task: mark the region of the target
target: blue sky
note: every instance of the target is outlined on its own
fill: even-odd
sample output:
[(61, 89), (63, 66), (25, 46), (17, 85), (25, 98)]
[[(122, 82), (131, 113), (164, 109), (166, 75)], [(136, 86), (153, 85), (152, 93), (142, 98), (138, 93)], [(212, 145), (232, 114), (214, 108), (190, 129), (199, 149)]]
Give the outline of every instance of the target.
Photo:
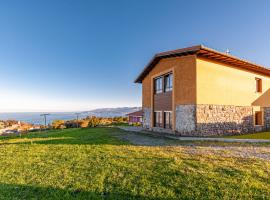
[(132, 0), (97, 1), (85, 0), (45, 0), (27, 0), (21, 1), (0, 1), (0, 107), (0, 112), (37, 111), (64, 111), (87, 110), (102, 107), (141, 106), (141, 86), (133, 83), (135, 78), (155, 53), (198, 44), (202, 44), (224, 52), (228, 47), (232, 54), (266, 66), (270, 66), (270, 41), (269, 37), (270, 27), (269, 1), (214, 1)]

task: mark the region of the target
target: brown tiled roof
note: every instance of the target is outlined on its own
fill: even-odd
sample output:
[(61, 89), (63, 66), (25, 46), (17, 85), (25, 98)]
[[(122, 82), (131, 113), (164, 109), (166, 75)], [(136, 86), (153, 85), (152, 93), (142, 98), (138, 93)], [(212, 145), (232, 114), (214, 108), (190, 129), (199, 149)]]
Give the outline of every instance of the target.
[(128, 112), (127, 116), (139, 116), (137, 117), (142, 116), (143, 116), (143, 110), (140, 110), (135, 112), (129, 113)]
[(188, 55), (195, 55), (195, 54), (199, 57), (203, 57), (228, 64), (244, 69), (260, 73), (265, 75), (270, 76), (270, 69), (251, 62), (246, 60), (241, 59), (226, 53), (219, 52), (213, 49), (206, 47), (202, 45), (196, 45), (198, 46), (194, 46), (186, 48), (179, 49), (171, 51), (164, 52), (156, 54), (152, 59), (146, 66), (136, 79), (134, 83), (141, 83), (144, 78), (154, 67), (162, 58), (176, 57)]

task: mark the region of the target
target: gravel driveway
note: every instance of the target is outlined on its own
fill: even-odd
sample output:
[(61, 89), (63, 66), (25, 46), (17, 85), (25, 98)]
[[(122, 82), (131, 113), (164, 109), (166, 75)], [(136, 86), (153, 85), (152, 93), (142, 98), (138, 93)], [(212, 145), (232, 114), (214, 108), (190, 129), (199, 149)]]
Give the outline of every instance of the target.
[(136, 130), (131, 132), (132, 129), (123, 128), (127, 131), (123, 133), (125, 134), (116, 135), (119, 139), (127, 141), (135, 145), (144, 146), (169, 146), (182, 147), (189, 155), (196, 154), (202, 154), (200, 155), (209, 154), (218, 154), (222, 157), (232, 157), (251, 158), (255, 158), (270, 161), (270, 143), (263, 144), (262, 142), (259, 146), (256, 145), (260, 143), (246, 143), (246, 147), (243, 142), (230, 142), (226, 141), (222, 143), (222, 141), (201, 141), (195, 140), (183, 141), (170, 138), (163, 137), (159, 135), (155, 136), (156, 135), (150, 135), (146, 133), (138, 131), (138, 130), (135, 126)]
[[(270, 140), (268, 139), (239, 139), (233, 138), (209, 137), (185, 137), (169, 135), (168, 134), (163, 136), (166, 138), (173, 139), (173, 140), (188, 141), (208, 141), (229, 142), (233, 142), (258, 143), (269, 143), (270, 145)], [(155, 133), (144, 131), (142, 127), (132, 127), (126, 126), (128, 127), (118, 127), (121, 129), (127, 131), (135, 132), (140, 133), (145, 133), (149, 135), (157, 135), (161, 136), (161, 134), (159, 133)]]

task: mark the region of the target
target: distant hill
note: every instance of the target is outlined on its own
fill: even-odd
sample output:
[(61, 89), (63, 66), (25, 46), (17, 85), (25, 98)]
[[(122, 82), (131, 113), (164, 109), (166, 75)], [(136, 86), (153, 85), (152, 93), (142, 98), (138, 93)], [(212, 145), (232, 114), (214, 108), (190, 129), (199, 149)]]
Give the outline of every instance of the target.
[(129, 113), (137, 111), (141, 109), (141, 107), (120, 107), (118, 108), (104, 108), (96, 109), (88, 111), (87, 110), (87, 115), (91, 116), (104, 117), (111, 117), (120, 116), (124, 116)]
[[(117, 108), (104, 108), (96, 109), (88, 111), (80, 112), (80, 118), (84, 118), (88, 116), (107, 117), (111, 117), (124, 116), (128, 113), (134, 112), (139, 110), (142, 108), (140, 107), (121, 107)], [(8, 120), (12, 119), (18, 121), (25, 122), (38, 125), (40, 124), (44, 124), (44, 118), (40, 116), (44, 112), (19, 112), (17, 113), (0, 113), (0, 120)], [(47, 118), (47, 123), (51, 123), (52, 121), (61, 119), (62, 120), (71, 120), (76, 119), (76, 117), (75, 112), (50, 112), (50, 114)]]

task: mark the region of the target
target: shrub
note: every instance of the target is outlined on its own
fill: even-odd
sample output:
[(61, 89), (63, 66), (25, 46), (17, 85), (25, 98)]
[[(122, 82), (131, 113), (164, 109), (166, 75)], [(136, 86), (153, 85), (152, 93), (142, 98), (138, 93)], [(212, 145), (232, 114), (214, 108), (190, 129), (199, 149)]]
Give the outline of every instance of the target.
[(84, 128), (88, 127), (89, 125), (89, 120), (85, 119), (84, 120), (80, 120), (79, 123), (79, 127)]
[(95, 127), (99, 125), (100, 121), (100, 119), (94, 116), (90, 118), (89, 119), (89, 127)]
[(55, 129), (62, 129), (65, 124), (65, 121), (63, 120), (54, 120), (52, 123), (52, 128)]

